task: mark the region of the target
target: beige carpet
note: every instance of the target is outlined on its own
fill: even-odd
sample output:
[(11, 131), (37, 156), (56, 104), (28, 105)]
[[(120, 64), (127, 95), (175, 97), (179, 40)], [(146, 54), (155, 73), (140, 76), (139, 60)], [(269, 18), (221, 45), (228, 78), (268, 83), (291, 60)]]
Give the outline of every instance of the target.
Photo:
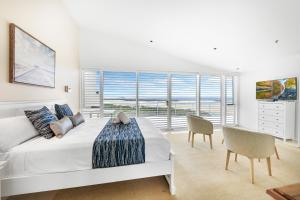
[(237, 199), (250, 200), (271, 199), (265, 192), (266, 189), (283, 185), (300, 182), (300, 149), (293, 146), (293, 145), (277, 141), (277, 146), (281, 160), (277, 160), (274, 155), (272, 158), (272, 168), (273, 176), (269, 177), (267, 173), (266, 160), (255, 161), (255, 184), (250, 184), (249, 171), (249, 163), (248, 159), (241, 156), (238, 158), (238, 162), (234, 162), (234, 155), (231, 159), (229, 166), (229, 171), (224, 171), (226, 148), (221, 143), (222, 138), (220, 132), (216, 132), (213, 137), (213, 141), (214, 149), (210, 151), (208, 142), (204, 143), (201, 135), (195, 136), (195, 147), (191, 148), (187, 141), (187, 134), (169, 134), (172, 146), (176, 154), (175, 172), (177, 192), (176, 196), (170, 196), (167, 184), (163, 177), (159, 177), (130, 181), (78, 188), (24, 195), (16, 196), (8, 198), (10, 200), (30, 200), (34, 199), (53, 200), (117, 200), (125, 199), (136, 200), (168, 200), (173, 199), (183, 200), (212, 199), (227, 200)]

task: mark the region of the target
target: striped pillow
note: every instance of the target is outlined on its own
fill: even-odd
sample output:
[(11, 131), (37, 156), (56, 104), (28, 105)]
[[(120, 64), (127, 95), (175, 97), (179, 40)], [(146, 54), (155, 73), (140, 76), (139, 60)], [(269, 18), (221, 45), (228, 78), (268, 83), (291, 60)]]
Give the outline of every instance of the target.
[(73, 113), (69, 106), (67, 104), (61, 105), (55, 104), (55, 109), (58, 119), (62, 119), (65, 116), (73, 116)]
[(24, 111), (26, 116), (31, 122), (35, 128), (39, 133), (41, 135), (47, 139), (49, 139), (54, 136), (54, 134), (50, 127), (50, 123), (58, 120), (56, 116), (45, 106), (44, 107), (38, 110)]

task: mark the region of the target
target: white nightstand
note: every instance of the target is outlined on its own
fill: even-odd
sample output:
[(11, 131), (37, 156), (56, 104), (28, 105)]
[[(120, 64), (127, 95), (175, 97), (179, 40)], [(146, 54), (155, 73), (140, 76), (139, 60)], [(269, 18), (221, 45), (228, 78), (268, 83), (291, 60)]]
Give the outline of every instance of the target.
[(6, 161), (0, 161), (0, 199), (2, 199), (1, 196), (2, 196), (1, 193), (1, 181), (4, 174), (5, 167), (7, 163)]

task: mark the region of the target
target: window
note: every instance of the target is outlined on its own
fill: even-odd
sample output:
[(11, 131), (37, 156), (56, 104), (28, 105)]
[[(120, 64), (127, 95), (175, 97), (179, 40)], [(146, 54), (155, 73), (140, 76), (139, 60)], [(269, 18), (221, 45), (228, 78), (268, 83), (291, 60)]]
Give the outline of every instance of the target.
[(225, 79), (225, 123), (228, 124), (235, 124), (235, 106), (234, 89), (234, 77), (232, 76), (226, 76)]
[(171, 123), (172, 121), (171, 126), (173, 129), (185, 128), (187, 126), (186, 115), (189, 114), (196, 114), (197, 112), (196, 108), (197, 106), (197, 75), (193, 74), (172, 74), (171, 77)]
[(122, 111), (128, 115), (128, 116), (132, 117), (136, 116), (136, 72), (116, 72), (104, 71), (103, 76), (104, 81), (103, 84), (104, 88), (103, 93), (104, 115), (109, 117), (113, 116), (118, 112)]
[(82, 96), (81, 105), (83, 114), (88, 113), (92, 114), (92, 111), (97, 114), (100, 115), (100, 105), (101, 99), (100, 101), (101, 96), (100, 89), (100, 71), (96, 71), (90, 70), (88, 71), (82, 71)]
[(198, 114), (210, 121), (215, 125), (219, 127), (222, 123), (229, 124), (235, 124), (236, 120), (235, 87), (234, 88), (235, 76), (225, 76), (224, 80), (221, 76), (211, 75), (186, 74), (172, 73), (136, 72), (121, 72), (90, 70), (83, 70), (81, 74), (81, 111), (91, 117), (98, 116), (111, 117), (116, 115), (117, 112), (123, 111), (130, 117), (138, 116), (147, 118), (153, 122), (155, 126), (161, 129), (179, 129), (186, 128), (187, 124), (186, 119), (186, 114)]
[(200, 115), (210, 121), (215, 125), (221, 125), (221, 78), (222, 77), (218, 76), (204, 75), (206, 76), (200, 76)]
[(167, 104), (168, 96), (168, 74), (150, 73), (139, 73), (138, 78), (138, 86), (139, 92), (138, 90), (139, 98), (139, 116), (148, 118), (153, 122), (155, 126), (159, 128), (166, 129), (168, 125), (168, 108)]

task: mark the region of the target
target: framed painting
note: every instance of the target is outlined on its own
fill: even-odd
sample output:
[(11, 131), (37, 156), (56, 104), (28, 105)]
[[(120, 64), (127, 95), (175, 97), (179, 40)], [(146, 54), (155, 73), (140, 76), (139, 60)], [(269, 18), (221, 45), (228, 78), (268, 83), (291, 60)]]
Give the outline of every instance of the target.
[(9, 44), (10, 49), (9, 62), (9, 83), (18, 83), (32, 85), (55, 88), (55, 66), (56, 52), (52, 49), (37, 39), (14, 24), (9, 24), (9, 34), (10, 39)]

